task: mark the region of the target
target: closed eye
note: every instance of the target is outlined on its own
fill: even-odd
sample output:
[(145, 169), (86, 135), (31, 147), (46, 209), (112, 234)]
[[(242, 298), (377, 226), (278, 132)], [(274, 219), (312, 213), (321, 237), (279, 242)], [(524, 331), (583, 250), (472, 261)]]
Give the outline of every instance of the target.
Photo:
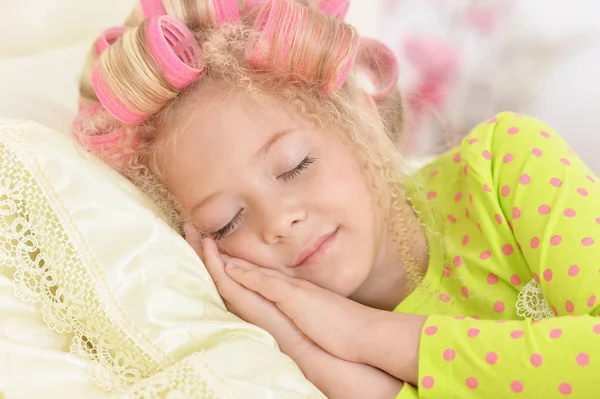
[(297, 178), (301, 173), (309, 168), (311, 164), (316, 163), (317, 159), (313, 157), (307, 156), (293, 169), (280, 175), (278, 178), (284, 181), (288, 181)]

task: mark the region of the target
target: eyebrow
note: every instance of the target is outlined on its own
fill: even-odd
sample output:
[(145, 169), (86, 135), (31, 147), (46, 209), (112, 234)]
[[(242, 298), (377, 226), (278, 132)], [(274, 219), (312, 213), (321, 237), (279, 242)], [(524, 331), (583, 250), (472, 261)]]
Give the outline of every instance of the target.
[[(271, 148), (275, 144), (287, 135), (297, 130), (296, 129), (290, 128), (278, 132), (271, 137), (259, 150), (254, 157), (265, 157), (268, 153)], [(219, 191), (210, 195), (199, 201), (191, 208), (190, 212), (190, 216), (193, 216), (197, 211), (214, 197), (218, 195)]]
[(296, 131), (296, 129), (290, 128), (278, 132), (270, 138), (256, 154), (256, 157), (265, 157), (268, 153), (272, 146), (276, 144), (277, 142), (287, 135), (295, 131)]

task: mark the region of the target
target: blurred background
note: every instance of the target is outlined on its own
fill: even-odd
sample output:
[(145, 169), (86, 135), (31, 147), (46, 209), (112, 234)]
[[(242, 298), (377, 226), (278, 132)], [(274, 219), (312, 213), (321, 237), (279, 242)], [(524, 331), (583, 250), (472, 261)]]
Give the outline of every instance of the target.
[[(472, 127), (496, 113), (507, 110), (528, 114), (542, 119), (557, 129), (596, 173), (600, 172), (600, 0), (353, 0), (347, 20), (363, 35), (377, 38), (387, 44), (399, 57), (401, 82), (410, 121), (407, 131), (406, 146), (408, 152), (419, 156), (432, 154), (457, 143)], [(92, 42), (104, 28), (121, 24), (135, 4), (135, 0), (0, 0), (0, 112), (0, 116), (32, 119), (67, 132), (77, 109), (77, 78), (85, 55)]]

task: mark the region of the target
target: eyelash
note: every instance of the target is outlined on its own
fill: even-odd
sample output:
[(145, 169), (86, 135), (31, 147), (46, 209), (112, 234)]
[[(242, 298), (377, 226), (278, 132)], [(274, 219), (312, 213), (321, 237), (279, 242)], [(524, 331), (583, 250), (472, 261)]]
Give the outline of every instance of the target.
[[(308, 169), (311, 165), (317, 161), (317, 159), (313, 157), (307, 156), (293, 169), (280, 175), (278, 178), (280, 178), (284, 181), (288, 181), (292, 180), (296, 178), (303, 172)], [(219, 230), (211, 234), (213, 240), (217, 241), (222, 239), (229, 235), (233, 230), (236, 226), (243, 218), (243, 210), (238, 212), (228, 224)]]

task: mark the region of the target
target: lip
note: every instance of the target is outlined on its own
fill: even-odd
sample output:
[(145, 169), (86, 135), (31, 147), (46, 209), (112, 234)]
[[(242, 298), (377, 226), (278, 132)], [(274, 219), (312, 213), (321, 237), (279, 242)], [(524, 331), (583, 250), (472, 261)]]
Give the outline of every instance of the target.
[(339, 228), (337, 228), (332, 232), (328, 233), (320, 237), (316, 240), (305, 250), (300, 254), (294, 267), (297, 267), (312, 264), (318, 263), (329, 251), (333, 245), (337, 236)]

